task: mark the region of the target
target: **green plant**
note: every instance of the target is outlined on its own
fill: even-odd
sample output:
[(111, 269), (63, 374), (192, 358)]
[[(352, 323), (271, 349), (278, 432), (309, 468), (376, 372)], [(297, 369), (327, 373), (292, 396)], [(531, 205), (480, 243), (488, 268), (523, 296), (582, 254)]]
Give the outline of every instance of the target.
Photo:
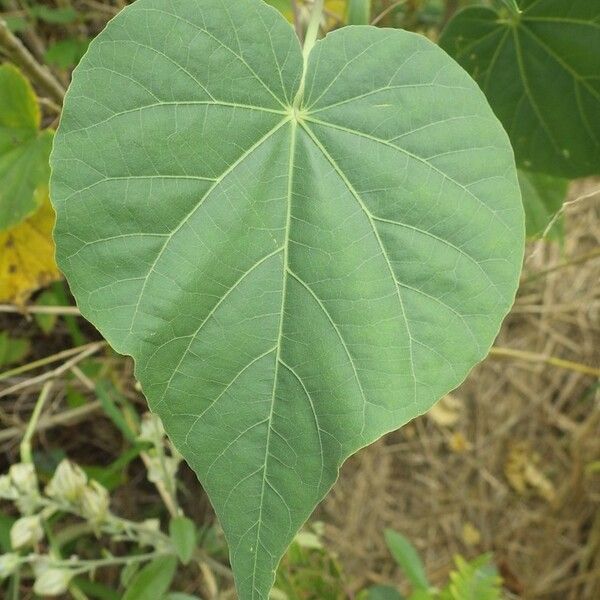
[[(58, 213), (58, 257), (81, 309), (117, 350), (136, 358), (137, 373), (152, 408), (162, 417), (169, 436), (205, 484), (228, 537), (240, 598), (266, 598), (282, 554), (305, 519), (334, 482), (341, 463), (353, 452), (428, 409), (440, 396), (457, 385), (487, 352), (515, 295), (523, 247), (520, 183), (530, 236), (562, 235), (559, 211), (569, 178), (598, 171), (598, 154), (596, 62), (581, 49), (597, 46), (598, 4), (576, 1), (568, 16), (555, 0), (498, 0), (451, 15), (461, 2), (398, 2), (377, 15), (380, 5), (363, 0), (347, 3), (346, 22), (357, 24), (393, 16), (397, 24), (432, 34), (429, 26), (450, 19), (440, 44), (475, 77), (516, 148), (518, 180), (510, 145), (478, 88), (453, 61), (422, 36), (370, 27), (342, 29), (317, 42), (323, 2), (318, 0), (304, 37), (306, 7), (280, 0), (269, 2), (283, 11), (306, 40), (303, 51), (288, 24), (258, 0), (225, 3), (217, 0), (140, 0), (120, 14), (95, 41), (73, 77), (53, 155), (52, 198)], [(0, 45), (49, 98), (44, 105), (59, 113), (63, 90), (50, 73), (31, 59), (0, 19)], [(62, 68), (77, 63), (88, 39), (71, 36), (51, 46), (45, 60)], [(65, 27), (84, 18), (70, 8), (29, 10), (27, 18)], [(173, 521), (172, 531), (182, 531), (182, 546), (172, 551), (185, 563), (193, 540), (187, 520)], [(18, 210), (39, 206), (35, 187), (48, 181), (45, 170), (27, 189)], [(96, 391), (107, 413), (123, 432), (125, 428), (102, 385)], [(166, 489), (156, 477), (169, 512), (177, 512), (173, 472)], [(26, 141), (53, 134), (29, 117)], [(108, 488), (118, 482), (118, 463), (98, 476)], [(545, 35), (542, 61), (532, 37)], [(582, 35), (562, 36), (563, 26)], [(12, 178), (24, 171), (9, 165)]]
[[(389, 550), (408, 580), (412, 589), (406, 600), (501, 600), (501, 580), (494, 566), (490, 555), (486, 554), (469, 561), (460, 556), (455, 556), (455, 568), (449, 575), (450, 582), (440, 591), (430, 584), (425, 573), (425, 568), (416, 550), (407, 538), (392, 530), (386, 530), (385, 537)], [(405, 600), (397, 588), (390, 586), (376, 586), (362, 592), (359, 596), (359, 600)]]
[(428, 409), (440, 396), (456, 386), (487, 352), (515, 295), (523, 251), (523, 217), (512, 151), (503, 131), (476, 84), (434, 44), (416, 34), (365, 27), (341, 29), (316, 42), (322, 2), (317, 2), (302, 51), (292, 29), (275, 10), (256, 0), (225, 5), (219, 0), (139, 1), (119, 14), (92, 44), (72, 79), (52, 156), (52, 197), (57, 214), (57, 257), (81, 309), (118, 351), (135, 356), (137, 375), (153, 410), (160, 415), (172, 441), (197, 473), (211, 499), (227, 537), (239, 595), (243, 600), (267, 598), (277, 564), (303, 522), (335, 481), (339, 467), (347, 456)]

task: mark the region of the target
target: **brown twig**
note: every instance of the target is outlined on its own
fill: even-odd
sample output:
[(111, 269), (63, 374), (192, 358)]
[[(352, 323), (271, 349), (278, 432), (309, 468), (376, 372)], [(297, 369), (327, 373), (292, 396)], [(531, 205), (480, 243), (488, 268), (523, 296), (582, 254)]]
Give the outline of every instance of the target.
[(78, 347), (68, 349), (35, 361), (20, 366), (0, 374), (0, 381), (4, 380), (9, 378), (35, 369), (39, 367), (54, 363), (80, 353), (86, 349), (97, 345), (98, 341)]
[[(101, 409), (102, 405), (100, 401), (93, 401), (88, 404), (60, 413), (50, 417), (41, 418), (36, 428), (36, 433), (62, 425), (67, 425), (80, 420), (86, 417), (91, 413)], [(14, 426), (0, 431), (0, 443), (2, 443), (23, 435), (25, 427)]]
[(580, 256), (572, 258), (552, 267), (543, 270), (523, 278), (522, 277), (521, 284), (523, 285), (539, 279), (547, 275), (559, 270), (584, 263), (595, 258), (600, 257), (600, 249), (595, 250)]
[(95, 353), (105, 346), (105, 342), (99, 342), (90, 346), (60, 366), (55, 369), (14, 385), (0, 392), (0, 398), (13, 394), (28, 387), (42, 383), (55, 378), (72, 369), (77, 364)]
[(65, 92), (64, 88), (48, 69), (41, 65), (32, 54), (14, 34), (9, 29), (4, 19), (0, 18), (0, 47), (4, 49), (9, 58), (35, 83), (57, 103), (62, 105)]
[(0, 307), (0, 313), (17, 313), (25, 315), (30, 314), (41, 314), (62, 316), (66, 315), (81, 316), (81, 314), (78, 308), (73, 306), (32, 306), (18, 307), (18, 306), (2, 304)]

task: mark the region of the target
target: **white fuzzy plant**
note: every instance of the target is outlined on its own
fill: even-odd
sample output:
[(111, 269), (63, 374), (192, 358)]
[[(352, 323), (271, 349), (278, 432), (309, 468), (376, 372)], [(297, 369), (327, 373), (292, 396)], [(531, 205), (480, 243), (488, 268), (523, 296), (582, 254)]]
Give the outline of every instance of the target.
[[(121, 518), (111, 512), (109, 493), (102, 485), (87, 476), (78, 465), (67, 459), (61, 461), (49, 483), (42, 489), (32, 460), (31, 440), (50, 387), (46, 386), (41, 393), (21, 445), (20, 462), (12, 465), (7, 473), (0, 476), (0, 499), (12, 502), (20, 515), (11, 527), (10, 534), (11, 551), (0, 556), (0, 581), (15, 575), (34, 578), (33, 591), (39, 595), (49, 597), (60, 595), (68, 590), (77, 598), (79, 590), (70, 583), (75, 576), (92, 573), (100, 567), (141, 563), (162, 556), (178, 554), (171, 538), (161, 531), (158, 519), (150, 519), (138, 522)], [(106, 535), (113, 541), (126, 541), (149, 550), (143, 554), (136, 554), (120, 557), (110, 555), (94, 560), (85, 560), (75, 556), (62, 558), (47, 535), (49, 519), (58, 514), (74, 515), (85, 521), (93, 533)], [(166, 453), (167, 440), (159, 418), (148, 413), (142, 419), (137, 441), (150, 443), (151, 447), (143, 456), (149, 479), (157, 486), (171, 513), (180, 513), (175, 497), (175, 474), (181, 458), (172, 448)]]

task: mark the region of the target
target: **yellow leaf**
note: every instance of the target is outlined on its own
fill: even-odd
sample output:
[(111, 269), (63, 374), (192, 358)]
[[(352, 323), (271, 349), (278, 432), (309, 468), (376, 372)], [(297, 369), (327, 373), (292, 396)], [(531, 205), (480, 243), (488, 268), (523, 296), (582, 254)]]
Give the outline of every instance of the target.
[(35, 213), (20, 223), (6, 230), (0, 232), (0, 301), (23, 306), (33, 292), (60, 278), (61, 276), (54, 259), (55, 250), (52, 235), (55, 216), (48, 197), (48, 191), (45, 187), (35, 191), (41, 206)]

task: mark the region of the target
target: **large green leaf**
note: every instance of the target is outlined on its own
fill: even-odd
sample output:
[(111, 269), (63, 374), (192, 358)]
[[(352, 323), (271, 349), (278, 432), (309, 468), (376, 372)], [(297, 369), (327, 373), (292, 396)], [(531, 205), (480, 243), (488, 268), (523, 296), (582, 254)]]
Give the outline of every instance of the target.
[(450, 22), (441, 39), (441, 45), (476, 78), (508, 132), (514, 147), (518, 163), (527, 169), (570, 178), (600, 173), (600, 0), (520, 0), (521, 14), (481, 7), (466, 8)]
[(81, 309), (119, 352), (134, 355), (137, 374), (152, 409), (159, 413), (172, 440), (196, 472), (211, 498), (227, 536), (240, 599), (266, 599), (280, 557), (305, 519), (330, 488), (345, 457), (420, 414), (464, 379), (471, 367), (485, 356), (514, 298), (523, 252), (523, 216), (513, 155), (507, 137), (476, 84), (458, 65), (426, 38), (405, 32), (367, 27), (341, 29), (318, 42), (308, 58), (303, 87), (303, 54), (291, 27), (278, 12), (258, 0), (140, 0), (123, 11), (93, 43), (74, 74), (52, 156), (52, 195), (57, 214), (58, 259)]
[(48, 182), (49, 173), (48, 162), (52, 141), (52, 131), (39, 131), (41, 117), (35, 95), (29, 83), (19, 71), (11, 65), (0, 65), (0, 232), (18, 223), (34, 211), (38, 206), (34, 192), (37, 187)]

